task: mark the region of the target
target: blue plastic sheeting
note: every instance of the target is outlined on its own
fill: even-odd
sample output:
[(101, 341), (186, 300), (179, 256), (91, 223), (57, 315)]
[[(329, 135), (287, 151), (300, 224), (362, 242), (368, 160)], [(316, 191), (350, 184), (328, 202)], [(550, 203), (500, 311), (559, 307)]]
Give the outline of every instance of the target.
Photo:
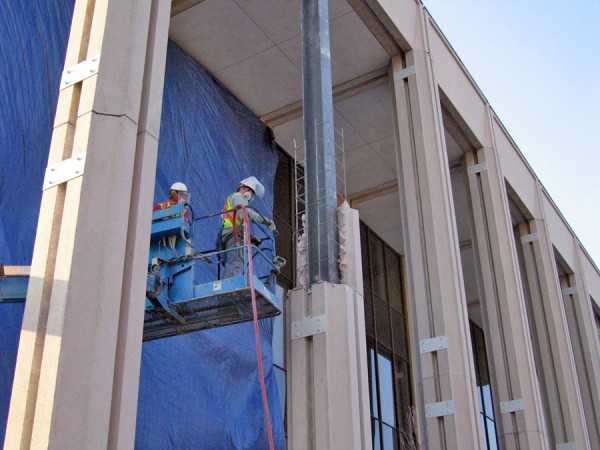
[(0, 259), (7, 265), (30, 265), (41, 197), (41, 190), (47, 158), (69, 31), (74, 0), (28, 1), (0, 0), (0, 250)]
[[(142, 361), (136, 441), (136, 449), (186, 448), (219, 449), (268, 449), (268, 442), (258, 374), (253, 323), (245, 323), (228, 327), (144, 343)], [(191, 193), (191, 203), (196, 218), (216, 212), (222, 208), (228, 195), (235, 191), (240, 180), (251, 175), (256, 176), (266, 187), (266, 195), (251, 205), (272, 218), (273, 182), (277, 161), (268, 128), (214, 80), (210, 74), (171, 42), (168, 51), (155, 196), (155, 203), (165, 201), (171, 184), (176, 181), (184, 181)], [(272, 360), (273, 318), (260, 321), (262, 356), (276, 448), (286, 448), (283, 424)], [(196, 250), (213, 249), (221, 218), (212, 219), (196, 221), (194, 231)], [(206, 282), (215, 278), (215, 268), (196, 262), (196, 283)]]
[[(268, 444), (258, 374), (252, 322), (223, 328), (145, 343), (143, 349), (135, 448), (144, 449), (245, 449), (268, 448)], [(8, 265), (29, 265), (31, 261), (42, 185), (73, 5), (73, 0), (52, 0), (32, 2), (0, 0), (0, 260)], [(169, 44), (155, 199), (157, 203), (166, 200), (169, 186), (174, 180), (186, 183), (192, 195), (192, 205), (196, 217), (220, 210), (241, 179), (254, 174), (268, 189), (265, 197), (253, 205), (270, 217), (272, 209), (272, 186), (277, 160), (268, 128), (214, 80), (209, 73), (187, 56), (174, 44)], [(2, 305), (0, 311), (0, 436), (3, 441), (23, 309), (22, 305)], [(272, 363), (273, 319), (260, 322), (260, 334), (268, 397), (276, 448), (285, 449), (283, 421)], [(219, 222), (217, 218), (195, 223), (196, 249), (213, 249)], [(197, 282), (209, 281), (215, 274), (215, 267), (202, 267), (198, 264), (196, 271)]]
[[(0, 0), (0, 261), (7, 265), (30, 265), (42, 191), (41, 190), (50, 142), (55, 111), (73, 7), (75, 0), (30, 1)], [(0, 305), (0, 443), (4, 442), (5, 431), (20, 330), (24, 308), (22, 304)]]

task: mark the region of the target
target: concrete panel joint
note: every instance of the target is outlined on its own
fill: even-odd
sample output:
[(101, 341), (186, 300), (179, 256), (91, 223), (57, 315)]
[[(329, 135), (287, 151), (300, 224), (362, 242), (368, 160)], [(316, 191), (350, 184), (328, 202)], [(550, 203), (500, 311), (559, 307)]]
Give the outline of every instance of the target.
[(45, 190), (83, 175), (86, 155), (85, 153), (62, 161), (56, 164), (47, 167), (45, 174), (42, 190)]
[(443, 335), (445, 336), (440, 336), (428, 339), (420, 340), (420, 352), (421, 354), (433, 352), (440, 350), (447, 349), (448, 345), (447, 336)]
[(536, 233), (532, 233), (527, 235), (521, 236), (521, 243), (524, 244), (530, 243), (538, 240), (538, 234)]
[(326, 316), (324, 315), (317, 316), (306, 318), (302, 320), (298, 321), (292, 323), (292, 335), (291, 339), (294, 340), (312, 336), (318, 334), (322, 333), (326, 331)]
[(562, 294), (564, 297), (576, 294), (577, 292), (577, 288), (576, 286), (572, 286), (570, 287), (565, 288), (562, 290)]
[(427, 404), (425, 406), (425, 414), (426, 418), (432, 418), (441, 417), (454, 414), (454, 404), (453, 400), (449, 400), (440, 402)]
[(556, 445), (556, 450), (577, 450), (577, 447), (575, 442), (568, 442), (566, 443), (561, 443)]
[(524, 410), (524, 404), (523, 399), (516, 399), (516, 400), (501, 402), (500, 405), (501, 413), (510, 413)]
[(81, 81), (97, 73), (99, 69), (100, 56), (99, 54), (82, 62), (70, 68), (63, 71), (60, 86), (60, 90), (64, 89)]
[(394, 74), (394, 81), (400, 81), (416, 74), (416, 70), (414, 65), (403, 69), (399, 71)]
[(472, 165), (467, 168), (468, 174), (470, 175), (480, 173), (488, 170), (488, 166), (486, 161), (481, 163)]

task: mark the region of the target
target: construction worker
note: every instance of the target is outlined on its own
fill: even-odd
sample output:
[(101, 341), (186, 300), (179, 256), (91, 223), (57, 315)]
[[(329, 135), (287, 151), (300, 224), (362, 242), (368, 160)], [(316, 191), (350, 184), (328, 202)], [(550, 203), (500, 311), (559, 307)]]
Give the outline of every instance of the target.
[[(169, 191), (169, 200), (165, 202), (160, 203), (154, 206), (153, 211), (169, 208), (177, 204), (185, 202), (189, 202), (190, 198), (190, 194), (185, 184), (181, 182), (175, 182), (171, 187)], [(186, 209), (184, 216), (185, 220), (189, 220), (189, 211)]]
[[(224, 249), (228, 250), (243, 245), (243, 211), (240, 209), (232, 211), (241, 206), (246, 206), (253, 200), (255, 195), (261, 198), (264, 194), (265, 190), (263, 185), (253, 176), (243, 179), (239, 184), (237, 191), (231, 194), (227, 199), (224, 206), (223, 211), (230, 211), (223, 214), (223, 223), (221, 235), (221, 242)], [(239, 250), (226, 252), (223, 276), (222, 278), (230, 278), (241, 274), (243, 266), (243, 250)], [(272, 220), (263, 218), (260, 214), (251, 209), (247, 209), (248, 215), (250, 219), (258, 223), (267, 225), (273, 233), (276, 229), (275, 224)]]

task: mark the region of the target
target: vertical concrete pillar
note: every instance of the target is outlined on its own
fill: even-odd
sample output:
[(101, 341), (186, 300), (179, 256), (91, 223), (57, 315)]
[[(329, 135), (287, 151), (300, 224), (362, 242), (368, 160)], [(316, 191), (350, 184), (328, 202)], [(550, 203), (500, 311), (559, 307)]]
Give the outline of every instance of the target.
[(520, 232), (525, 262), (525, 269), (531, 297), (533, 315), (531, 326), (536, 335), (539, 348), (541, 365), (540, 369), (548, 405), (549, 418), (553, 433), (551, 437), (556, 445), (573, 445), (577, 448), (590, 448), (589, 441), (571, 345), (554, 256), (544, 217), (541, 188), (538, 183), (538, 196), (540, 217), (520, 225)]
[[(425, 409), (428, 449), (456, 448), (461, 449), (479, 448), (482, 442), (482, 433), (476, 391), (476, 382), (470, 338), (466, 300), (462, 280), (462, 272), (447, 157), (444, 144), (439, 98), (426, 42), (423, 18), (421, 18), (423, 38), (420, 42), (421, 47), (406, 53), (407, 69), (399, 56), (392, 59), (391, 77), (397, 128), (398, 157), (403, 239), (407, 261), (409, 300), (416, 303), (418, 334), (422, 349), (421, 359), (424, 405), (418, 405), (422, 415)], [(435, 340), (448, 343), (440, 348), (434, 349), (428, 345)]]
[(465, 156), (466, 167), (473, 217), (474, 240), (479, 268), (481, 304), (485, 327), (486, 344), (494, 397), (494, 413), (496, 420), (498, 440), (501, 448), (517, 448), (540, 449), (549, 448), (531, 340), (529, 333), (526, 306), (520, 277), (506, 190), (497, 155), (493, 147), (494, 143), (490, 112), (488, 108), (488, 145), (475, 152), (467, 152)]
[(360, 448), (367, 450), (372, 449), (371, 418), (369, 392), (368, 365), (364, 308), (364, 297), (359, 214), (357, 210), (350, 208), (348, 203), (344, 202), (339, 209), (338, 221), (340, 233), (340, 262), (341, 282), (349, 287), (353, 291), (354, 307), (354, 317), (355, 339), (354, 343), (350, 343), (354, 348), (356, 356), (357, 394), (359, 403), (358, 418), (360, 424), (361, 440)]
[(299, 450), (336, 448), (370, 450), (372, 446), (368, 389), (368, 377), (364, 315), (359, 223), (357, 211), (351, 209), (346, 204), (341, 207), (339, 219), (340, 227), (340, 260), (342, 280), (345, 284), (332, 284), (325, 282), (313, 284), (308, 292), (303, 287), (290, 291), (287, 303), (287, 329), (290, 340), (287, 345), (288, 369), (287, 383), (288, 405), (287, 411), (288, 425), (288, 447)]
[(576, 237), (573, 240), (576, 258), (572, 273), (561, 278), (561, 287), (576, 370), (584, 410), (587, 429), (591, 448), (600, 448), (600, 344), (597, 337), (594, 315), (589, 294), (582, 271), (581, 259), (582, 249)]
[(86, 162), (64, 181), (48, 186), (43, 193), (31, 271), (30, 283), (22, 329), (5, 443), (5, 448), (133, 448), (134, 444), (143, 319), (146, 267), (163, 86), (170, 6), (170, 0), (77, 0), (75, 7), (65, 65), (67, 69), (100, 55), (99, 71), (61, 90), (59, 98), (48, 164), (68, 173), (68, 159)]

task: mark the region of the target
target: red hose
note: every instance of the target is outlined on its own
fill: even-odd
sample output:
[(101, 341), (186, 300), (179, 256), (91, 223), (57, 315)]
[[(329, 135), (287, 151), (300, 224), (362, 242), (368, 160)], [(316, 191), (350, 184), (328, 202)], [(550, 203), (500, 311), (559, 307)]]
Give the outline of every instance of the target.
[(253, 272), (252, 253), (250, 227), (250, 223), (248, 213), (246, 208), (242, 206), (242, 208), (244, 215), (248, 257), (248, 271), (252, 302), (254, 328), (257, 354), (258, 366), (263, 403), (266, 419), (269, 443), (270, 450), (274, 450), (274, 444), (266, 390), (264, 379), (260, 341), (258, 322), (258, 316)]

